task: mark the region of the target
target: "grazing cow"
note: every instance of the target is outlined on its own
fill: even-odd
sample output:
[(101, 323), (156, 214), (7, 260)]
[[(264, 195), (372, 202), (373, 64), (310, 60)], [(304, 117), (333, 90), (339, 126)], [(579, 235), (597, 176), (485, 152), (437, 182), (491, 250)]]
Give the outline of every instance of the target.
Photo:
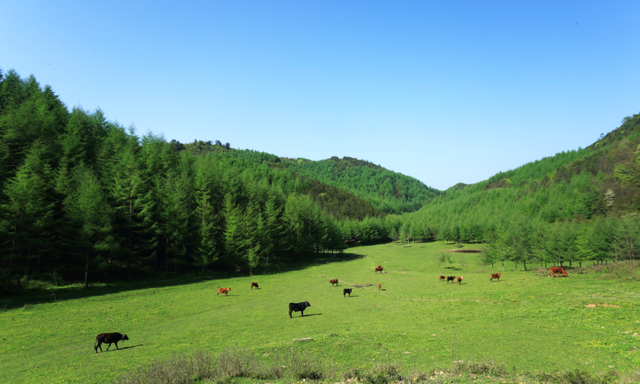
[(492, 282), (493, 279), (497, 279), (499, 282), (500, 276), (501, 278), (501, 273), (497, 273), (495, 274), (491, 274), (490, 281)]
[(306, 308), (311, 306), (309, 302), (307, 300), (306, 302), (294, 303), (289, 303), (289, 314), (291, 319), (292, 317), (292, 312), (301, 312), (301, 316), (304, 316), (304, 311)]
[(254, 282), (251, 282), (250, 290), (251, 289), (255, 288), (254, 287), (259, 289), (258, 283)]
[(117, 343), (120, 341), (129, 340), (128, 335), (119, 333), (102, 333), (96, 336), (96, 342), (94, 346), (96, 353), (98, 348), (100, 348), (101, 352), (103, 351), (101, 347), (101, 343), (108, 343), (107, 351), (112, 343), (115, 343), (117, 349), (119, 349)]
[(556, 273), (560, 275), (561, 274), (565, 276), (566, 277), (568, 277), (568, 275), (566, 271), (561, 267), (551, 267), (550, 270), (550, 275), (554, 278)]
[(463, 279), (463, 277), (461, 276), (456, 278), (456, 282), (460, 285)]
[(454, 282), (456, 277), (454, 276), (447, 276), (446, 280), (447, 282), (447, 283), (451, 281), (452, 282)]
[(381, 274), (383, 270), (383, 267), (380, 265), (378, 265), (375, 269), (374, 273), (380, 272)]
[(446, 276), (440, 276), (439, 279), (439, 281), (445, 281), (446, 280)]
[(220, 296), (220, 294), (225, 294), (225, 296), (228, 296), (228, 292), (232, 289), (230, 288), (218, 288), (217, 295)]
[(351, 293), (352, 293), (352, 289), (350, 287), (349, 289), (345, 288), (344, 290), (343, 288), (343, 297), (344, 295), (346, 298), (346, 294), (349, 294), (349, 298)]
[(378, 289), (381, 290), (381, 285), (379, 282), (378, 287)]
[(333, 286), (334, 286), (338, 284), (338, 279), (332, 279), (329, 281), (332, 285)]

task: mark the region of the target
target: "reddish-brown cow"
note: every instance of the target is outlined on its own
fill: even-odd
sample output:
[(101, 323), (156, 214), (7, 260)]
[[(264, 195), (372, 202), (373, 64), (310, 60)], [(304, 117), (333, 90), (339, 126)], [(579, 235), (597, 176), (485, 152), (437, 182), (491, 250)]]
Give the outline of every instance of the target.
[(378, 265), (375, 269), (374, 273), (380, 272), (381, 274), (383, 271), (383, 267), (380, 265)]
[(255, 286), (255, 288), (259, 289), (258, 283), (255, 282), (251, 282), (250, 290), (251, 288), (252, 290)]
[(497, 273), (495, 274), (491, 274), (490, 281), (494, 280), (492, 279), (497, 279), (499, 282), (500, 276), (501, 278), (501, 273)]
[(460, 285), (463, 279), (463, 277), (461, 276), (456, 278), (456, 282)]
[(566, 271), (561, 267), (551, 267), (550, 270), (550, 275), (554, 278), (556, 273), (560, 275), (561, 274), (565, 276), (566, 277), (568, 277), (568, 275)]
[(219, 288), (218, 287), (217, 296), (220, 296), (220, 294), (225, 294), (225, 296), (228, 296), (228, 292), (232, 289), (230, 288)]
[(333, 286), (334, 286), (338, 284), (338, 279), (332, 279), (329, 281), (332, 285)]
[(445, 281), (446, 280), (446, 276), (440, 276), (439, 279), (439, 281)]

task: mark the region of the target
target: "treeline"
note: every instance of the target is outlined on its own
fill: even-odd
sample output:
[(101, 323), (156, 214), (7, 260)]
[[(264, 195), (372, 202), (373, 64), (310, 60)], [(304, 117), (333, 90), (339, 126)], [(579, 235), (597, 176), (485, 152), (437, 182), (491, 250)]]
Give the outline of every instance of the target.
[(401, 214), (405, 212), (412, 212), (418, 210), (429, 200), (442, 193), (438, 190), (429, 187), (415, 178), (391, 171), (369, 162), (347, 157), (340, 158), (334, 157), (326, 160), (312, 161), (301, 159), (283, 161), (284, 166), (296, 173), (332, 185), (349, 192), (368, 201), (381, 211), (390, 214)]
[[(56, 281), (91, 281), (119, 278), (123, 279), (173, 271), (219, 269), (251, 271), (271, 264), (292, 261), (309, 253), (342, 250), (346, 242), (335, 219), (313, 201), (326, 198), (316, 185), (285, 170), (270, 167), (267, 162), (250, 161), (240, 156), (195, 156), (189, 151), (178, 151), (178, 146), (150, 133), (139, 139), (133, 131), (106, 120), (102, 111), (88, 112), (80, 108), (68, 110), (49, 86), (42, 88), (33, 76), (22, 80), (15, 71), (8, 71), (0, 80), (0, 238), (2, 249), (0, 257), (0, 281), (5, 288), (24, 279), (38, 278)], [(320, 191), (310, 195), (307, 191)]]

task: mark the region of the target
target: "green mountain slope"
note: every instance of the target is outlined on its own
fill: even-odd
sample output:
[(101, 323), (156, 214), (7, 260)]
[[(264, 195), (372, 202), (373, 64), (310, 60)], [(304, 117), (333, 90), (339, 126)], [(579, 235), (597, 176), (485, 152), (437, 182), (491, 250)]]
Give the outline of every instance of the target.
[(391, 171), (369, 162), (348, 157), (333, 157), (329, 159), (318, 161), (311, 161), (303, 159), (282, 161), (284, 165), (293, 172), (343, 189), (372, 203), (375, 207), (384, 212), (397, 214), (415, 211), (432, 198), (442, 193), (438, 190), (427, 186), (415, 178)]
[(640, 115), (636, 115), (625, 120), (624, 124), (587, 148), (562, 153), (526, 164), (514, 170), (499, 173), (487, 180), (461, 189), (451, 189), (422, 208), (420, 212), (433, 216), (446, 212), (446, 216), (456, 215), (460, 218), (495, 220), (500, 217), (521, 216), (531, 220), (542, 220), (551, 224), (559, 220), (590, 219), (596, 216), (621, 214), (637, 212), (640, 206)]

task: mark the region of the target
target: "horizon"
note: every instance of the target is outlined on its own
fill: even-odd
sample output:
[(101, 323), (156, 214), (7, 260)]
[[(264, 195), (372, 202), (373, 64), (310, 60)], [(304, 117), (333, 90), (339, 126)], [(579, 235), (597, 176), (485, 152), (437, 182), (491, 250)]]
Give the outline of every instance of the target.
[(78, 106), (90, 111), (101, 108), (109, 120), (135, 128), (139, 137), (149, 132), (185, 143), (195, 140), (229, 142), (232, 148), (257, 150), (283, 157), (322, 160), (335, 156), (361, 159), (414, 178), (442, 192), (457, 183), (473, 184), (542, 158), (588, 146), (620, 125), (621, 120), (640, 111), (638, 60), (640, 44), (640, 3), (628, 1), (607, 5), (575, 2), (525, 4), (456, 2), (444, 4), (424, 4), (419, 2), (351, 4), (332, 2), (320, 4), (242, 2), (230, 4), (200, 2), (187, 4), (126, 3), (86, 4), (75, 0), (61, 3), (9, 1), (0, 17), (0, 33), (7, 37), (0, 44), (3, 72), (13, 69), (23, 78), (33, 74), (41, 85), (49, 85), (69, 109)]

